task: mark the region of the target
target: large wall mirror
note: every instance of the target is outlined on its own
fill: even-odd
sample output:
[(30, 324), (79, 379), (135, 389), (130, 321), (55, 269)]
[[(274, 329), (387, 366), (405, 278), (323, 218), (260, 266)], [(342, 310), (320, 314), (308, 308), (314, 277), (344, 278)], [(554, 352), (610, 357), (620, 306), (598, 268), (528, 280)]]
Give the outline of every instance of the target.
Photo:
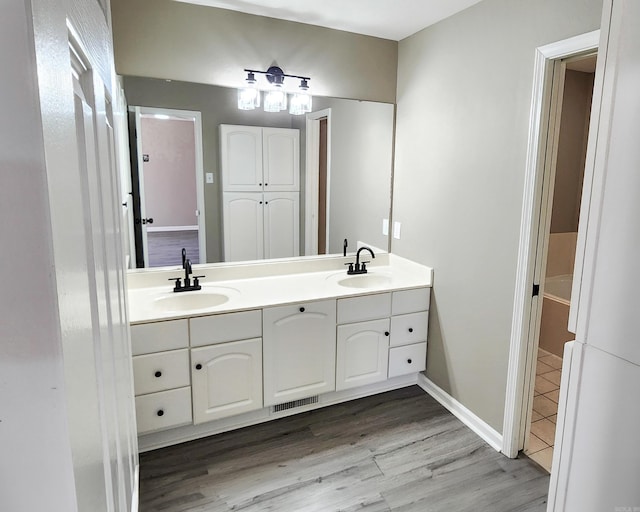
[[(229, 223), (230, 215), (225, 219), (225, 202), (228, 198), (223, 179), (221, 137), (222, 125), (262, 128), (265, 134), (297, 130), (299, 166), (295, 255), (342, 254), (344, 238), (349, 241), (349, 250), (355, 250), (358, 241), (384, 251), (388, 250), (388, 236), (383, 233), (383, 223), (390, 218), (392, 169), (394, 108), (392, 104), (314, 96), (312, 113), (295, 117), (286, 112), (268, 113), (260, 109), (245, 111), (237, 110), (237, 93), (235, 89), (195, 83), (125, 76), (123, 82), (129, 108), (137, 267), (180, 264), (180, 247), (187, 247), (192, 262), (209, 263), (238, 260), (225, 251), (225, 233), (246, 233), (255, 229)], [(285, 218), (273, 216), (272, 231)], [(235, 161), (251, 160), (246, 150)], [(317, 167), (327, 168), (326, 177)], [(271, 257), (268, 250), (263, 257)]]

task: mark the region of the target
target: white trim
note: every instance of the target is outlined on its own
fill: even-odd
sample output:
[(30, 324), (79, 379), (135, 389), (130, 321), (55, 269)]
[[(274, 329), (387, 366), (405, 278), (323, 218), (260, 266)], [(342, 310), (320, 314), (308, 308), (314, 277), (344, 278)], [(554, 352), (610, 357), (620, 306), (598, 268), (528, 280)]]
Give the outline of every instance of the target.
[(139, 508), (139, 464), (136, 464), (134, 474), (134, 482), (133, 491), (131, 499), (131, 505), (130, 512), (138, 512)]
[(532, 360), (527, 361), (527, 353), (530, 345), (529, 332), (533, 303), (530, 291), (532, 287), (536, 256), (537, 228), (541, 195), (539, 188), (541, 183), (544, 160), (544, 152), (540, 150), (546, 139), (546, 127), (544, 106), (549, 104), (548, 94), (550, 90), (550, 70), (553, 65), (553, 61), (577, 54), (598, 49), (600, 30), (591, 32), (537, 48), (535, 54), (534, 74), (525, 178), (514, 304), (510, 345), (503, 431), (503, 443), (502, 452), (511, 457), (516, 457), (522, 443), (521, 432), (527, 368), (533, 364)]
[(555, 445), (553, 455), (547, 510), (552, 511), (561, 511), (565, 509), (566, 486), (558, 486), (559, 482), (567, 482), (569, 477), (570, 461), (572, 457), (578, 399), (573, 399), (569, 402), (568, 397), (577, 398), (579, 394), (579, 384), (581, 380), (584, 344), (572, 341), (564, 344), (563, 361), (559, 397)]
[[(199, 263), (206, 263), (207, 259), (206, 254), (206, 235), (204, 183), (203, 145), (202, 134), (202, 117), (201, 112), (185, 110), (152, 107), (134, 106), (136, 107), (128, 107), (136, 112), (136, 130), (139, 135), (136, 137), (138, 146), (138, 171), (139, 181), (142, 174), (142, 161), (140, 117), (144, 115), (165, 115), (172, 119), (184, 119), (194, 121), (195, 157), (196, 189), (196, 201), (199, 237)], [(148, 266), (147, 255), (146, 238), (143, 234), (143, 244), (145, 259), (145, 267)], [(141, 205), (144, 205), (143, 196), (143, 187), (141, 183), (139, 186)]]
[(319, 199), (318, 181), (319, 177), (319, 120), (327, 117), (327, 179), (326, 202), (326, 248), (329, 249), (330, 188), (331, 166), (331, 108), (320, 110), (306, 115), (306, 145), (305, 168), (305, 256), (318, 254), (317, 234), (318, 230), (318, 220), (317, 216)]
[(475, 433), (497, 451), (501, 451), (503, 443), (503, 439), (501, 434), (479, 417), (429, 379), (423, 373), (419, 373), (417, 383), (421, 388), (461, 421)]
[(184, 226), (165, 226), (147, 227), (147, 232), (167, 232), (188, 231), (199, 231), (199, 225), (186, 225)]

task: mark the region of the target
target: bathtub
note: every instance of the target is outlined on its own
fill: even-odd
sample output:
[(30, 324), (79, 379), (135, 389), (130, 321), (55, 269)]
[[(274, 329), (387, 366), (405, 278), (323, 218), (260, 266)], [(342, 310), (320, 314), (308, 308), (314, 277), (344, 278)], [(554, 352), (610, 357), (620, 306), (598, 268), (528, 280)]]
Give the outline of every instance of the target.
[(543, 349), (556, 355), (562, 357), (565, 343), (575, 338), (574, 334), (571, 333), (567, 330), (573, 275), (560, 275), (546, 278), (544, 286), (542, 316), (540, 332), (539, 345)]

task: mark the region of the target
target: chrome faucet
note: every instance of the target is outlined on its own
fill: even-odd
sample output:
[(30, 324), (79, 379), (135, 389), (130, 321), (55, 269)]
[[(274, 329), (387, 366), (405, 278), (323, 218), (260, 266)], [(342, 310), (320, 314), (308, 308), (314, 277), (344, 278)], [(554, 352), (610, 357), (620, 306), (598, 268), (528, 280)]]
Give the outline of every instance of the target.
[(191, 283), (192, 265), (191, 260), (186, 257), (186, 249), (182, 248), (182, 266), (185, 272), (184, 279), (184, 285), (182, 282), (182, 278), (169, 278), (170, 281), (175, 281), (175, 285), (173, 289), (174, 292), (194, 291), (202, 289), (198, 280), (206, 276), (193, 276), (193, 283)]
[(366, 246), (361, 246), (358, 250), (356, 254), (356, 263), (348, 263), (349, 267), (348, 268), (347, 274), (351, 275), (358, 274), (364, 274), (368, 272), (366, 264), (370, 262), (366, 261), (360, 262), (360, 253), (364, 250), (368, 251), (374, 259), (375, 255), (372, 249)]

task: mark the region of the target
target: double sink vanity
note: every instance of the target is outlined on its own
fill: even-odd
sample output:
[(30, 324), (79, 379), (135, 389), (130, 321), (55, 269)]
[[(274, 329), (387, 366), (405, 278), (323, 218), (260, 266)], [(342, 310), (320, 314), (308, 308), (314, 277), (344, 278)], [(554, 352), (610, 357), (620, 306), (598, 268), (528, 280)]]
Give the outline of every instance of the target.
[(201, 290), (174, 293), (170, 281), (182, 275), (181, 267), (133, 271), (128, 276), (129, 316), (131, 327), (136, 413), (141, 452), (417, 383), (417, 374), (425, 368), (432, 269), (391, 254), (378, 254), (366, 273), (348, 276), (345, 265), (353, 261), (350, 257), (326, 256), (236, 264), (197, 265), (194, 270), (200, 277)]

